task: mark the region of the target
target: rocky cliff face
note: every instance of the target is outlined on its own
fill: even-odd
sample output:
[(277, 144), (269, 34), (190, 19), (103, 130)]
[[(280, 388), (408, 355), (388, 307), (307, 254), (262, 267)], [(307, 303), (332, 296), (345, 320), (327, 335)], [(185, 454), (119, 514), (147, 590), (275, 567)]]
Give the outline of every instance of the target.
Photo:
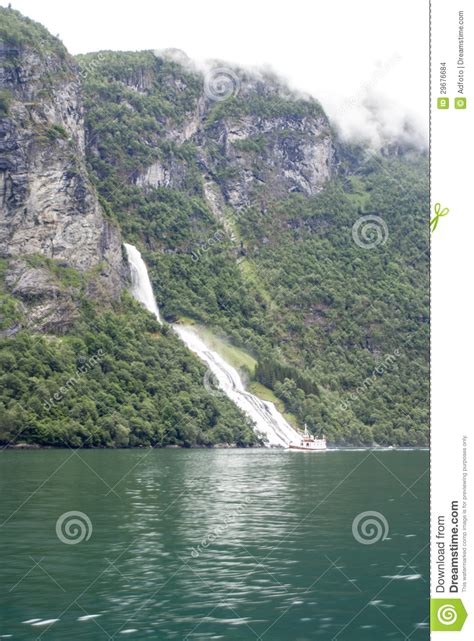
[[(195, 142), (205, 150), (203, 154), (207, 171), (219, 183), (225, 199), (231, 206), (239, 208), (250, 204), (255, 199), (280, 199), (295, 191), (310, 196), (322, 190), (335, 170), (335, 156), (334, 143), (327, 118), (318, 104), (309, 99), (302, 100), (292, 93), (273, 76), (253, 76), (241, 71), (236, 73), (229, 79), (236, 95), (216, 101), (211, 92), (205, 90), (208, 111), (204, 120), (204, 127), (194, 135)], [(211, 69), (205, 82), (219, 81), (219, 70)]]
[(83, 111), (76, 65), (59, 44), (54, 51), (47, 46), (53, 40), (47, 40), (41, 49), (27, 43), (2, 40), (0, 44), (0, 89), (3, 107), (0, 123), (0, 254), (8, 260), (6, 286), (27, 307), (30, 324), (37, 329), (63, 331), (75, 316), (72, 292), (60, 287), (53, 273), (45, 267), (31, 267), (31, 258), (40, 256), (79, 271), (87, 281), (87, 294), (106, 301), (118, 297), (124, 274), (123, 270), (120, 232), (103, 215), (96, 193), (86, 174)]
[[(292, 192), (298, 192), (311, 196), (322, 190), (335, 170), (335, 147), (327, 118), (317, 104), (311, 101), (301, 101), (273, 76), (259, 77), (250, 75), (245, 71), (218, 68), (207, 71), (201, 81), (203, 92), (196, 99), (194, 109), (179, 123), (168, 122), (165, 135), (177, 144), (192, 143), (198, 150), (199, 164), (207, 181), (211, 180), (216, 183), (226, 203), (233, 207), (239, 208), (250, 205), (255, 199), (279, 199)], [(173, 160), (167, 168), (160, 163), (152, 165), (139, 177), (136, 184), (172, 187), (181, 187), (179, 168)], [(226, 81), (228, 94), (219, 95), (208, 89), (210, 83), (218, 84)], [(227, 74), (223, 81), (218, 75)]]
[[(280, 199), (295, 191), (311, 197), (322, 190), (335, 171), (334, 142), (326, 116), (317, 102), (296, 96), (274, 76), (253, 74), (214, 63), (206, 73), (197, 70), (185, 55), (125, 54), (98, 54), (81, 61), (80, 69), (59, 42), (34, 22), (27, 26), (15, 11), (1, 10), (12, 32), (0, 41), (0, 107), (3, 117), (0, 123), (0, 255), (8, 259), (5, 286), (25, 305), (32, 326), (46, 331), (66, 329), (75, 316), (75, 293), (62, 286), (47, 265), (34, 263), (31, 259), (39, 256), (79, 271), (84, 277), (86, 295), (106, 301), (117, 298), (125, 277), (119, 230), (104, 215), (87, 173), (86, 156), (100, 185), (107, 175), (141, 192), (150, 204), (156, 202), (156, 188), (201, 196), (216, 219), (225, 226), (224, 211), (256, 205), (264, 209), (267, 202)], [(89, 127), (86, 143), (84, 116), (101, 123), (100, 132)]]
[[(136, 130), (141, 146), (157, 156), (143, 166), (136, 153), (137, 171), (123, 176), (127, 181), (148, 191), (152, 188), (186, 189), (186, 177), (190, 174), (192, 162), (196, 166), (202, 183), (212, 183), (226, 205), (239, 209), (257, 201), (278, 200), (293, 192), (312, 196), (321, 191), (336, 169), (334, 138), (327, 119), (320, 105), (308, 97), (303, 98), (293, 93), (275, 75), (259, 74), (215, 63), (206, 72), (198, 71), (185, 55), (144, 54), (96, 54), (81, 61), (87, 71), (91, 67), (109, 86), (86, 79), (85, 88), (93, 121), (98, 121), (97, 100), (101, 98), (114, 103), (118, 129), (125, 120), (129, 120), (128, 129), (133, 129), (139, 117), (145, 114), (151, 119)], [(109, 163), (108, 151), (104, 151), (104, 135), (95, 136), (92, 131), (90, 152)], [(156, 128), (149, 125), (154, 119)]]
[[(240, 119), (224, 119), (214, 126), (209, 133), (210, 140), (215, 143), (219, 154), (226, 159), (229, 172), (220, 182), (226, 199), (231, 206), (240, 207), (249, 205), (257, 193), (273, 198), (281, 198), (292, 192), (299, 192), (312, 196), (322, 189), (331, 175), (334, 163), (334, 150), (325, 117), (300, 117), (291, 115), (271, 118), (264, 118), (257, 116), (245, 116)], [(210, 173), (219, 174), (219, 162), (210, 156), (208, 166)]]

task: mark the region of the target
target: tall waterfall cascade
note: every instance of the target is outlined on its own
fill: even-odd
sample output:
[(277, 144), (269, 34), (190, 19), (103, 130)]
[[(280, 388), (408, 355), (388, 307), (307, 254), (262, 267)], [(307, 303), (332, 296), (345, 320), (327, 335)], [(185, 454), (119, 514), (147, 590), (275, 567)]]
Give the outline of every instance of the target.
[[(267, 446), (280, 447), (288, 447), (289, 443), (300, 439), (300, 435), (285, 419), (278, 411), (274, 404), (259, 398), (247, 391), (237, 370), (226, 362), (221, 356), (209, 348), (198, 334), (194, 328), (182, 325), (174, 325), (173, 328), (178, 337), (205, 363), (217, 382), (220, 390), (256, 424), (256, 433), (266, 438)], [(158, 321), (162, 322), (149, 277), (147, 268), (138, 250), (132, 245), (124, 244), (131, 269), (132, 283), (132, 295), (147, 309), (154, 314)]]
[(131, 292), (135, 299), (141, 303), (145, 308), (155, 315), (158, 322), (162, 323), (159, 311), (153, 291), (147, 268), (138, 249), (131, 245), (124, 243), (131, 272), (132, 285)]

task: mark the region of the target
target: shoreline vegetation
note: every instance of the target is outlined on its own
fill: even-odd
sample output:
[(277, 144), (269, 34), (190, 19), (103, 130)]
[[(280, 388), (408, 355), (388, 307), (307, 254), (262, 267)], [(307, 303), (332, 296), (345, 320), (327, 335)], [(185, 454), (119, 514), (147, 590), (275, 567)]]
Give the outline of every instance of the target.
[[(165, 449), (194, 450), (213, 450), (218, 449), (253, 450), (276, 451), (292, 451), (287, 448), (277, 447), (265, 447), (265, 445), (258, 445), (240, 446), (236, 444), (220, 443), (208, 446), (200, 445), (187, 446), (183, 445), (143, 446), (114, 448), (108, 447), (87, 447), (79, 446), (76, 448), (71, 448), (67, 446), (47, 446), (27, 443), (5, 444), (1, 449), (6, 450), (28, 451), (33, 450), (57, 450), (76, 449), (99, 450), (108, 450), (112, 451), (121, 450), (152, 449), (160, 450)], [(316, 452), (302, 452), (306, 455), (311, 454), (317, 455), (333, 451), (430, 451), (430, 447), (420, 446), (409, 446), (405, 447), (401, 446), (349, 446), (328, 446), (327, 450)], [(301, 453), (293, 451), (292, 454)]]

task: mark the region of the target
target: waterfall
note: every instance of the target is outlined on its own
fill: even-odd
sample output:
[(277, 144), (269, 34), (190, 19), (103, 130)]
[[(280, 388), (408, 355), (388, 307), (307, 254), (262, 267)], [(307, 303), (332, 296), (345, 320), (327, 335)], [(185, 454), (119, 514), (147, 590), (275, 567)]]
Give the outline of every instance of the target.
[[(213, 374), (224, 394), (248, 416), (255, 422), (257, 434), (266, 437), (268, 446), (287, 447), (289, 443), (300, 439), (299, 433), (293, 429), (278, 411), (273, 403), (262, 400), (247, 391), (236, 369), (231, 366), (218, 354), (210, 349), (203, 341), (194, 328), (182, 325), (174, 325), (173, 329), (178, 336), (186, 345), (192, 351), (207, 365), (209, 371)], [(139, 251), (132, 245), (124, 244), (131, 268), (132, 278), (132, 295), (155, 315), (158, 321), (162, 322), (153, 292), (147, 269)]]
[(131, 269), (132, 286), (131, 291), (133, 296), (137, 300), (148, 310), (155, 315), (158, 322), (162, 323), (159, 311), (148, 274), (147, 268), (139, 251), (134, 246), (124, 243), (128, 259)]
[(291, 441), (299, 441), (301, 437), (289, 424), (278, 411), (273, 403), (264, 401), (248, 392), (245, 388), (237, 370), (228, 364), (223, 358), (208, 347), (193, 328), (175, 324), (174, 330), (187, 346), (204, 362), (215, 377), (222, 391), (246, 414), (255, 422), (257, 432), (266, 437), (270, 446), (287, 447)]

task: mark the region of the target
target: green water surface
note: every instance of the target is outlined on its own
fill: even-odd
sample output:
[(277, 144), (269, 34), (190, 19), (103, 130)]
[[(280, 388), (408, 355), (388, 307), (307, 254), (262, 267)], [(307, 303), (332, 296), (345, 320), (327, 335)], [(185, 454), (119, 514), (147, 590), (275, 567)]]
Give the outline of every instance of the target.
[[(56, 640), (141, 639), (307, 641), (314, 639), (343, 641), (428, 640), (428, 451), (335, 451), (317, 454), (266, 450), (76, 450), (4, 451), (0, 454), (1, 514), (1, 638)], [(376, 541), (364, 545), (353, 532), (354, 521), (364, 512), (379, 512), (380, 530), (367, 528), (366, 538)], [(57, 520), (70, 511), (83, 513), (84, 528), (65, 532)]]

